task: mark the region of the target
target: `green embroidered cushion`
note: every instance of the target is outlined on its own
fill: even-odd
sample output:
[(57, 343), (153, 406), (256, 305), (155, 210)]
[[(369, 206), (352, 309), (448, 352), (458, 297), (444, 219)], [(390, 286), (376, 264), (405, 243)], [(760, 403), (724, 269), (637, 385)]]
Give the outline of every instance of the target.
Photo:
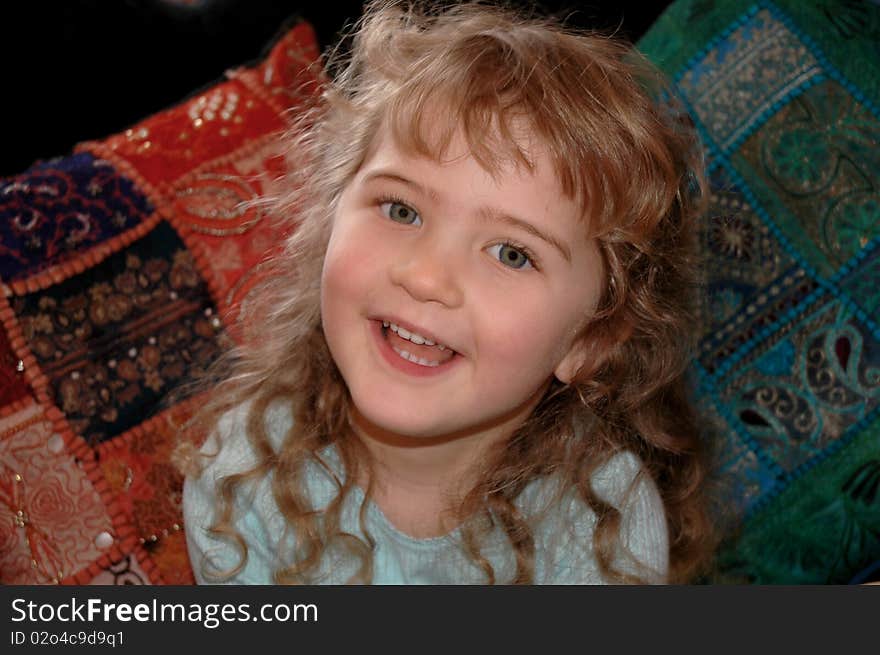
[(671, 5), (639, 42), (640, 49), (670, 76), (694, 119), (706, 147), (712, 191), (710, 211), (701, 228), (706, 258), (700, 345), (692, 370), (706, 437), (716, 444), (720, 495), (716, 517), (726, 537), (713, 581), (776, 584), (863, 582), (876, 574), (880, 551), (880, 253), (880, 6), (865, 2), (761, 2), (680, 0)]

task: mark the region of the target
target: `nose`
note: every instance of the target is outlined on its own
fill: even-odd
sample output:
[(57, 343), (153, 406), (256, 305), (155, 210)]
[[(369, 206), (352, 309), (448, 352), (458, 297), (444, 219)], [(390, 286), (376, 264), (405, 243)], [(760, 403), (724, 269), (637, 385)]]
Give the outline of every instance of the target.
[(414, 299), (420, 302), (436, 302), (451, 308), (460, 306), (463, 301), (463, 291), (460, 272), (461, 264), (457, 265), (451, 246), (440, 243), (440, 239), (433, 238), (427, 235), (423, 235), (405, 246), (395, 258), (390, 269), (390, 277), (393, 284), (403, 289)]

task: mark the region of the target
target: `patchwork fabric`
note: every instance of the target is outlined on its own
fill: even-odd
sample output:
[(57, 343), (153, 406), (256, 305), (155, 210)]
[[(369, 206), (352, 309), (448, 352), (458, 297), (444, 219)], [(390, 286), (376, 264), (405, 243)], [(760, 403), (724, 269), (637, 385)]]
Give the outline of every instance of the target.
[(181, 509), (182, 478), (171, 458), (178, 430), (200, 399), (183, 396), (181, 386), (230, 346), (229, 316), (259, 278), (261, 263), (284, 238), (266, 210), (241, 204), (269, 192), (296, 158), (281, 156), (281, 137), (300, 107), (317, 89), (317, 41), (309, 24), (300, 21), (282, 34), (260, 64), (230, 71), (225, 79), (179, 104), (103, 140), (80, 144), (70, 156), (37, 163), (20, 175), (0, 181), (0, 321), (0, 582), (24, 584), (192, 584)]
[[(136, 539), (139, 566), (151, 583), (188, 584), (194, 583), (187, 559), (181, 505), (183, 478), (173, 460), (174, 449), (179, 440), (178, 428), (192, 413), (193, 401), (181, 403), (125, 433), (98, 446), (93, 466), (86, 467), (91, 477), (107, 482), (102, 488), (104, 504), (111, 510), (116, 535), (121, 539)], [(116, 576), (132, 570), (110, 567)]]
[(4, 283), (20, 294), (37, 286), (47, 286), (65, 276), (65, 263), (69, 272), (72, 260), (81, 260), (83, 254), (148, 220), (153, 210), (146, 197), (126, 178), (118, 174), (109, 163), (86, 154), (36, 164), (25, 174), (0, 182), (0, 274)]
[[(8, 336), (5, 331), (0, 330), (0, 416), (12, 413), (33, 398), (32, 392), (24, 379), (24, 363), (16, 357)], [(0, 304), (0, 319), (8, 319), (12, 317), (12, 310), (6, 305)]]
[(123, 432), (152, 416), (162, 398), (180, 383), (210, 364), (221, 350), (220, 321), (190, 252), (168, 223), (160, 222), (154, 229), (102, 263), (45, 290), (14, 298), (11, 303), (26, 341), (40, 371), (35, 384), (38, 396), (58, 406), (65, 414), (72, 430), (93, 445)]
[(101, 569), (92, 577), (84, 580), (81, 584), (104, 585), (140, 585), (151, 584), (150, 578), (141, 566), (138, 553), (132, 552), (125, 556), (119, 561), (107, 564), (105, 568)]
[(276, 140), (277, 132), (287, 128), (291, 110), (316, 91), (316, 78), (312, 68), (318, 57), (317, 43), (311, 26), (302, 21), (279, 40), (267, 57), (259, 66), (230, 71), (227, 79), (175, 106), (148, 118), (136, 126), (103, 140), (83, 143), (77, 149), (111, 161), (131, 178), (152, 198), (158, 199), (170, 193), (170, 188), (184, 176), (199, 170), (210, 169), (222, 162), (233, 162), (262, 147), (266, 142)]
[(718, 560), (718, 582), (794, 583), (844, 583), (863, 579), (880, 558), (880, 331), (878, 327), (880, 245), (880, 88), (880, 8), (869, 3), (779, 1), (752, 3), (730, 1), (708, 5), (695, 1), (676, 1), (638, 44), (641, 50), (665, 70), (698, 126), (710, 162), (711, 206), (701, 229), (706, 266), (699, 353), (693, 365), (695, 391), (706, 439), (714, 445), (718, 474), (717, 522), (726, 538)]
[(169, 220), (185, 240), (191, 252), (198, 253), (203, 264), (202, 270), (221, 314), (236, 312), (243, 299), (261, 276), (266, 260), (277, 252), (283, 242), (283, 235), (267, 216), (265, 210), (258, 204), (250, 202), (275, 191), (286, 164), (280, 152), (281, 141), (274, 137), (236, 160), (224, 161), (184, 177), (173, 187)]
[(83, 470), (84, 459), (77, 454), (85, 454), (79, 439), (68, 432), (67, 438), (55, 430), (55, 424), (46, 408), (35, 403), (0, 420), (0, 560), (3, 584), (43, 584), (60, 582), (106, 555), (114, 544), (111, 520), (95, 486)]

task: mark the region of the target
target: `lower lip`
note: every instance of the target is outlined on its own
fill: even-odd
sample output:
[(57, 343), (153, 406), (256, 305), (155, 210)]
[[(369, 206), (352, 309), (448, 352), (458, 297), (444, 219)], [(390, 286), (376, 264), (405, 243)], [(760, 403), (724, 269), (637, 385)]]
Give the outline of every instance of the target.
[(385, 338), (382, 332), (383, 327), (381, 321), (371, 320), (371, 329), (379, 351), (385, 360), (395, 369), (412, 376), (419, 377), (431, 377), (445, 373), (459, 361), (460, 357), (457, 353), (449, 360), (434, 367), (420, 365), (400, 357)]

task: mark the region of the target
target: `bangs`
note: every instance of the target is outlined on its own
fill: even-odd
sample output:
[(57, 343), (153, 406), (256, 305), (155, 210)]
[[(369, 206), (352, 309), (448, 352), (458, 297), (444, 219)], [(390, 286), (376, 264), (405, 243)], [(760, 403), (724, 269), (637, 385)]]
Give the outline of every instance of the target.
[(683, 142), (666, 116), (658, 111), (646, 87), (656, 80), (652, 70), (628, 45), (602, 36), (588, 38), (536, 22), (517, 24), (508, 14), (462, 6), (445, 12), (443, 22), (394, 10), (376, 12), (361, 27), (355, 42), (356, 55), (337, 81), (346, 94), (351, 111), (338, 116), (340, 132), (358, 133), (356, 149), (364, 154), (380, 126), (386, 128), (403, 149), (440, 161), (448, 157), (454, 140), (462, 138), (476, 161), (493, 176), (511, 166), (533, 171), (539, 154), (546, 155), (554, 169), (559, 191), (578, 205), (587, 220), (589, 236), (644, 244), (676, 201), (682, 167)]
[(445, 88), (433, 88), (424, 93), (402, 91), (388, 106), (386, 121), (391, 134), (397, 144), (412, 153), (441, 162), (448, 161), (457, 154), (452, 152), (453, 143), (460, 135), (467, 147), (467, 152), (493, 177), (512, 166), (534, 172), (535, 165), (529, 127), (524, 126), (521, 119), (513, 119), (500, 111), (499, 107), (483, 106), (466, 100), (457, 102)]

